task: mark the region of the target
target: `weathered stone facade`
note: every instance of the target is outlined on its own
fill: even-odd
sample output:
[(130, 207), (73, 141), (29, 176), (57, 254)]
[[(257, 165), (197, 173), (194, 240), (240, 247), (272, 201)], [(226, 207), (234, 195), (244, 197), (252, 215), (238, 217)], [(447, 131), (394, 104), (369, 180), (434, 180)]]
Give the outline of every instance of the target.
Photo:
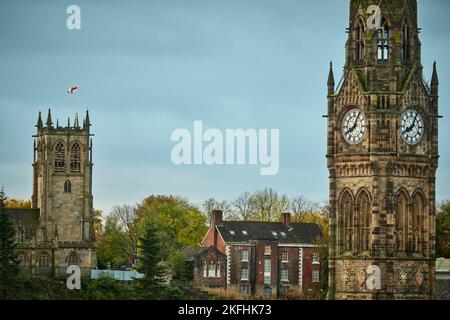
[(92, 166), (92, 145), (88, 112), (82, 126), (79, 125), (77, 115), (72, 127), (69, 119), (67, 127), (53, 126), (50, 109), (45, 126), (39, 113), (34, 145), (32, 209), (26, 210), (20, 210), (10, 209), (10, 215), (15, 224), (18, 244), (17, 251), (23, 269), (28, 270), (32, 273), (42, 273), (65, 274), (67, 266), (74, 264), (79, 266), (84, 274), (89, 274), (91, 268), (96, 266), (93, 225)]
[[(336, 90), (333, 72), (331, 67), (328, 82), (328, 136), (327, 155), (330, 178), (329, 192), (330, 218), (329, 299), (432, 299), (435, 294), (435, 183), (438, 160), (438, 80), (435, 63), (430, 85), (425, 82), (422, 75), (421, 50), (417, 20), (417, 0), (350, 0), (349, 36), (346, 45), (346, 61), (343, 81)], [(379, 27), (373, 29), (369, 28), (370, 15), (367, 8), (371, 5), (380, 5), (381, 18)], [(373, 265), (380, 267), (380, 287), (372, 288), (367, 284)]]

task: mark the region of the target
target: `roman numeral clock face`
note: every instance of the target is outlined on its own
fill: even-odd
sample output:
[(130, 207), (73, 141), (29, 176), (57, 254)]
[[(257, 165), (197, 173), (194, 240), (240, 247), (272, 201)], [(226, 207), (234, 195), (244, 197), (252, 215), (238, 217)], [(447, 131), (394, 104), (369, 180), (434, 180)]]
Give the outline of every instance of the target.
[(366, 131), (366, 119), (364, 114), (361, 110), (353, 109), (348, 112), (345, 116), (343, 120), (342, 127), (342, 131), (344, 139), (350, 144), (354, 145), (358, 144), (363, 141)]
[(400, 130), (401, 136), (405, 143), (412, 145), (417, 145), (421, 140), (423, 136), (424, 132), (424, 123), (422, 117), (418, 111), (413, 109), (409, 109), (401, 115)]

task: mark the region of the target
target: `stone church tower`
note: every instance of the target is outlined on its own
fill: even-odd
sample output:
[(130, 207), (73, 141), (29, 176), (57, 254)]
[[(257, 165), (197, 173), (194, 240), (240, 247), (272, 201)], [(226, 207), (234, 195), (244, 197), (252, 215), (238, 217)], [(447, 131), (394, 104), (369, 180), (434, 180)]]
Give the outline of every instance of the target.
[(75, 264), (81, 267), (84, 274), (90, 273), (90, 268), (96, 267), (94, 244), (93, 219), (92, 174), (92, 143), (90, 131), (90, 122), (88, 112), (81, 127), (77, 115), (72, 126), (69, 119), (66, 127), (60, 126), (58, 121), (54, 127), (49, 109), (45, 125), (39, 112), (37, 126), (37, 133), (34, 137), (33, 184), (32, 209), (26, 210), (11, 210), (10, 214), (16, 224), (18, 244), (17, 250), (21, 266), (33, 273), (46, 273), (48, 269), (57, 274), (65, 274), (68, 265)]
[[(435, 290), (435, 182), (438, 165), (438, 78), (435, 63), (430, 84), (424, 79), (419, 34), (417, 0), (351, 0), (343, 81), (336, 87), (331, 66), (328, 81), (328, 136), (327, 153), (330, 186), (329, 201), (330, 208), (329, 299), (433, 299)], [(372, 5), (379, 6), (377, 10), (373, 9)]]

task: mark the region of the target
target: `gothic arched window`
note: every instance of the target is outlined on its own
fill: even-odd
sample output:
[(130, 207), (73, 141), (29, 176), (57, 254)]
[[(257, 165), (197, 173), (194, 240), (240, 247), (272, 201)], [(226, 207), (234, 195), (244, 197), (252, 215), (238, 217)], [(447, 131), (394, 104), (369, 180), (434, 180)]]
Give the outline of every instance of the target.
[(70, 180), (66, 180), (64, 184), (64, 192), (67, 193), (71, 193), (71, 184)]
[(54, 150), (54, 168), (55, 172), (65, 172), (66, 168), (65, 161), (65, 146), (63, 142), (58, 142), (55, 147)]
[(24, 267), (28, 265), (28, 259), (26, 254), (25, 253), (21, 253), (16, 257), (18, 257), (19, 265), (19, 266)]
[(389, 27), (386, 21), (383, 19), (382, 23), (382, 27), (378, 30), (378, 59), (380, 62), (387, 61), (389, 57)]
[(357, 35), (356, 40), (357, 38), (356, 45), (356, 60), (359, 61), (363, 61), (365, 56), (365, 30), (364, 23), (361, 19), (359, 21), (356, 28)]
[(405, 252), (405, 246), (407, 237), (408, 205), (408, 198), (404, 191), (399, 194), (396, 207), (395, 222), (396, 246), (397, 250), (401, 252)]
[(38, 258), (38, 267), (43, 268), (49, 267), (50, 263), (50, 258), (48, 254), (46, 253), (42, 253)]
[(425, 256), (427, 253), (427, 245), (426, 247), (427, 239), (427, 225), (428, 221), (425, 212), (425, 202), (424, 198), (421, 193), (417, 192), (413, 197), (412, 218), (412, 226), (413, 248), (414, 252), (422, 252)]
[(351, 194), (347, 191), (341, 198), (339, 209), (340, 213), (338, 218), (339, 230), (339, 249), (341, 252), (352, 251), (354, 247), (353, 244), (354, 233), (353, 232), (354, 223), (353, 208), (353, 203)]
[(78, 143), (74, 143), (71, 147), (70, 152), (70, 171), (73, 172), (80, 172), (81, 170), (81, 151), (80, 146)]
[(405, 21), (402, 28), (402, 58), (403, 62), (409, 62), (410, 58), (410, 32), (408, 24)]
[(366, 251), (370, 250), (370, 245), (371, 223), (371, 205), (369, 195), (365, 191), (360, 194), (358, 201), (358, 225), (357, 223), (358, 247), (359, 251)]
[(68, 266), (73, 265), (79, 266), (79, 260), (78, 256), (76, 252), (72, 251), (69, 255), (67, 259), (67, 262)]

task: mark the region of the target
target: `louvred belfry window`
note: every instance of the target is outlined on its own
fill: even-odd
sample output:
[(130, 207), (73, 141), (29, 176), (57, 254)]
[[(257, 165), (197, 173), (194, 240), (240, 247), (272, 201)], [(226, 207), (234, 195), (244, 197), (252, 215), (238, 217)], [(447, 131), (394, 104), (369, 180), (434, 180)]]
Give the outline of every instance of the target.
[(70, 151), (71, 156), (70, 161), (70, 171), (73, 172), (80, 172), (81, 170), (81, 151), (80, 146), (78, 143), (74, 143), (71, 148), (71, 153)]
[(356, 60), (359, 61), (363, 61), (365, 57), (365, 30), (364, 23), (363, 21), (359, 21), (357, 27), (357, 42), (356, 49), (357, 51), (356, 56)]
[(381, 62), (387, 61), (389, 57), (389, 27), (386, 21), (384, 19), (383, 21), (382, 26), (383, 27), (378, 30), (378, 61)]
[(65, 164), (65, 147), (63, 143), (61, 142), (60, 142), (55, 146), (54, 153), (54, 168), (55, 172), (65, 172), (66, 169)]

